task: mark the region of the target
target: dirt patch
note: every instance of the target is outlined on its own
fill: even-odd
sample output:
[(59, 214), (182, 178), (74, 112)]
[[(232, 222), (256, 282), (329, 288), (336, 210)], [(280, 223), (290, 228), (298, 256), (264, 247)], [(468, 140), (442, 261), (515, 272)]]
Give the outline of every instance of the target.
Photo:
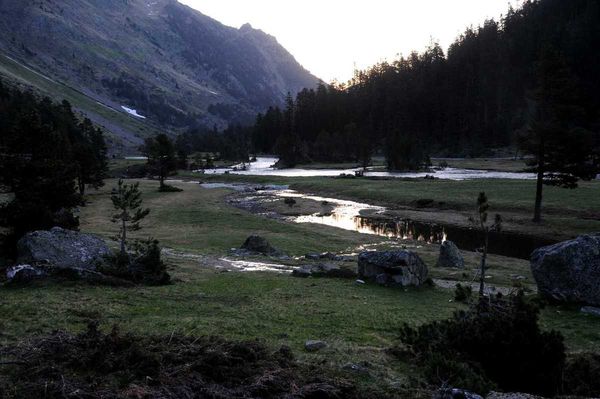
[(337, 378), (328, 378), (322, 370), (299, 365), (288, 347), (283, 347), (274, 352), (258, 341), (234, 342), (214, 337), (191, 337), (176, 335), (157, 337), (122, 334), (115, 327), (110, 334), (104, 334), (97, 329), (97, 323), (92, 322), (85, 333), (75, 335), (64, 332), (56, 332), (47, 337), (32, 340), (9, 347), (0, 347), (0, 398), (42, 397), (51, 398), (113, 398), (343, 398), (356, 398), (381, 397), (380, 394), (364, 394), (347, 381)]
[(268, 202), (263, 205), (270, 211), (285, 216), (298, 216), (318, 214), (326, 215), (331, 214), (334, 208), (334, 205), (328, 202), (322, 202), (314, 200), (296, 197), (293, 198), (289, 197), (294, 200), (293, 204), (286, 203), (285, 198), (278, 199), (271, 202)]
[(227, 197), (227, 202), (236, 207), (250, 212), (256, 214), (276, 219), (284, 219), (288, 217), (293, 217), (318, 214), (323, 215), (329, 215), (335, 208), (334, 204), (324, 201), (318, 201), (294, 196), (294, 197), (277, 196), (274, 192), (260, 192), (258, 193), (236, 193), (232, 194)]

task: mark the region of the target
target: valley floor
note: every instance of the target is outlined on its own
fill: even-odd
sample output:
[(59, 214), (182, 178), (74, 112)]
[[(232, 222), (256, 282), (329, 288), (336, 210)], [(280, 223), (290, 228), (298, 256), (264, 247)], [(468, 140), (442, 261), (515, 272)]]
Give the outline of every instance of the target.
[[(59, 329), (81, 332), (91, 319), (98, 320), (107, 332), (114, 323), (124, 331), (159, 334), (217, 335), (233, 339), (260, 339), (270, 346), (289, 345), (302, 361), (318, 363), (338, 370), (346, 363), (368, 362), (371, 374), (357, 378), (364, 384), (406, 385), (415, 372), (413, 366), (392, 357), (385, 350), (397, 342), (399, 329), (404, 322), (415, 325), (447, 317), (464, 306), (453, 301), (453, 289), (438, 287), (400, 290), (370, 285), (356, 285), (354, 280), (317, 278), (299, 279), (284, 273), (245, 271), (217, 267), (232, 256), (229, 250), (239, 247), (250, 234), (259, 234), (290, 256), (289, 265), (299, 265), (302, 254), (318, 252), (355, 253), (366, 246), (385, 248), (403, 245), (418, 252), (427, 264), (433, 278), (449, 281), (448, 288), (456, 281), (472, 282), (479, 257), (473, 253), (464, 253), (467, 265), (464, 273), (435, 268), (438, 246), (411, 241), (401, 242), (320, 225), (298, 224), (263, 217), (234, 207), (226, 201), (232, 191), (225, 189), (207, 189), (194, 182), (172, 183), (185, 191), (178, 193), (159, 193), (157, 181), (141, 180), (144, 205), (152, 209), (136, 237), (156, 237), (166, 249), (167, 259), (174, 284), (162, 287), (117, 288), (70, 283), (64, 284), (46, 283), (20, 288), (0, 287), (0, 344), (6, 344)], [(535, 229), (525, 221), (529, 206), (530, 182), (451, 182), (351, 180), (317, 178), (283, 179), (245, 178), (248, 182), (290, 183), (298, 190), (389, 205), (408, 205), (418, 198), (442, 199), (466, 215), (479, 190), (487, 191), (493, 209), (522, 217), (508, 222), (529, 232)], [(574, 192), (547, 188), (546, 207), (548, 216), (544, 226), (537, 229), (544, 234), (572, 234), (600, 229), (600, 221), (581, 217), (594, 212), (600, 192), (600, 183), (587, 183)], [(577, 308), (549, 306), (542, 311), (543, 329), (558, 329), (565, 337), (568, 351), (600, 350), (600, 318), (582, 314)], [(90, 192), (88, 205), (80, 210), (81, 230), (112, 238), (118, 229), (111, 221), (110, 191), (117, 181), (110, 180), (102, 190)], [(512, 289), (515, 274), (524, 278), (518, 283), (533, 292), (535, 288), (527, 261), (491, 255), (488, 284)], [(325, 340), (330, 346), (316, 353), (305, 353), (303, 346), (308, 339)], [(220, 180), (241, 180), (234, 176), (219, 176)], [(254, 261), (279, 262), (263, 256)], [(450, 215), (453, 210), (447, 207), (440, 215)]]

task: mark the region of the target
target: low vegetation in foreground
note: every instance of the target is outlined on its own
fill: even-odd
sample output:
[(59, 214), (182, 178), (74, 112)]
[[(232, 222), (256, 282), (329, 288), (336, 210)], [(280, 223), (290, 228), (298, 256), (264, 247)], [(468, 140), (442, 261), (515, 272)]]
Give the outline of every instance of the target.
[[(270, 354), (283, 345), (289, 346), (301, 368), (316, 364), (362, 387), (386, 387), (395, 395), (417, 397), (432, 387), (419, 363), (395, 356), (389, 349), (400, 344), (402, 326), (406, 323), (413, 327), (450, 318), (455, 311), (466, 310), (466, 304), (455, 301), (452, 289), (432, 288), (392, 289), (369, 284), (357, 285), (353, 280), (320, 278), (298, 279), (285, 274), (265, 272), (229, 272), (215, 267), (231, 248), (238, 247), (252, 233), (263, 235), (277, 247), (294, 257), (310, 252), (349, 253), (365, 247), (384, 248), (396, 246), (394, 241), (323, 226), (290, 223), (261, 217), (233, 207), (225, 200), (232, 192), (222, 189), (209, 190), (192, 183), (172, 183), (185, 191), (174, 193), (159, 193), (157, 182), (144, 180), (139, 182), (144, 204), (153, 211), (142, 222), (144, 229), (134, 233), (133, 238), (154, 237), (172, 251), (165, 258), (173, 284), (159, 287), (138, 286), (134, 288), (106, 287), (74, 282), (39, 282), (27, 287), (0, 288), (0, 340), (6, 352), (25, 337), (46, 336), (55, 330), (69, 331), (65, 337), (76, 340), (73, 335), (85, 331), (90, 321), (100, 321), (103, 333), (108, 334), (113, 323), (119, 325), (122, 331), (140, 335), (151, 334), (162, 338), (151, 342), (182, 342), (179, 337), (199, 337), (215, 335), (227, 340), (255, 340), (257, 336)], [(580, 313), (578, 308), (547, 306), (539, 313), (541, 331), (557, 330), (563, 335), (567, 352), (598, 351), (600, 339), (600, 319)], [(106, 215), (111, 213), (110, 188), (117, 182), (107, 181), (106, 187), (89, 193), (87, 205), (80, 210), (81, 230), (112, 238), (116, 228)], [(464, 253), (468, 268), (462, 273), (452, 273), (434, 268), (438, 246), (406, 242), (406, 246), (418, 252), (429, 266), (432, 277), (470, 282), (478, 265), (478, 255)], [(491, 255), (488, 260), (489, 283), (510, 287), (512, 273), (526, 275), (525, 286), (532, 284), (527, 262)], [(310, 339), (324, 340), (328, 346), (317, 352), (305, 352), (303, 343)], [(263, 262), (278, 262), (277, 259), (256, 258)], [(137, 381), (132, 377), (125, 377), (124, 382)]]

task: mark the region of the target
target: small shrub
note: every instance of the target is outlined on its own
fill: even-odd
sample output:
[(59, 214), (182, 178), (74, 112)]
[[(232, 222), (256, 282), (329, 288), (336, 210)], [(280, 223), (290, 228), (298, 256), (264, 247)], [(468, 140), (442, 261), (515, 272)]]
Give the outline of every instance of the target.
[(447, 381), (452, 381), (453, 386), (462, 388), (467, 386), (470, 391), (477, 392), (488, 392), (496, 389), (496, 385), (486, 377), (484, 372), (478, 364), (473, 364), (449, 358), (441, 354), (433, 353), (424, 366), (423, 374), (428, 381), (436, 382), (441, 385)]
[(568, 395), (573, 395), (585, 397), (600, 397), (600, 353), (579, 353), (568, 356), (565, 369), (563, 376), (563, 380), (562, 393)]
[(444, 169), (448, 167), (449, 165), (447, 161), (443, 160), (439, 162), (438, 166), (440, 169)]
[(170, 283), (170, 277), (166, 270), (166, 266), (161, 258), (161, 251), (158, 240), (148, 239), (150, 240), (138, 242), (135, 245), (136, 255), (128, 267), (129, 271), (132, 276), (133, 281), (149, 285), (164, 285)]
[(286, 197), (284, 200), (284, 203), (290, 207), (290, 208), (294, 206), (297, 203), (295, 199), (290, 197)]
[(433, 199), (425, 198), (423, 199), (417, 199), (414, 203), (416, 207), (421, 208), (427, 208), (432, 207), (435, 205), (435, 201)]
[(177, 187), (165, 184), (163, 184), (163, 185), (159, 187), (159, 192), (182, 192), (183, 190)]
[(456, 285), (455, 294), (455, 299), (457, 302), (461, 302), (465, 303), (469, 301), (471, 299), (472, 295), (472, 287), (469, 285), (464, 285), (458, 284)]
[[(406, 349), (411, 352), (426, 373), (430, 383), (439, 385), (441, 381), (437, 376), (443, 376), (448, 384), (483, 394), (494, 385), (506, 392), (525, 392), (547, 396), (553, 396), (558, 391), (565, 362), (565, 351), (562, 335), (554, 331), (546, 332), (541, 331), (538, 324), (539, 308), (526, 300), (522, 293), (507, 298), (497, 297), (482, 299), (468, 310), (455, 313), (452, 319), (426, 324), (416, 328), (405, 325), (402, 330), (400, 338)], [(483, 392), (481, 387), (488, 387)]]
[(161, 251), (158, 241), (150, 239), (145, 241), (140, 241), (134, 242), (131, 246), (134, 252), (124, 254), (120, 252), (108, 259), (106, 263), (99, 271), (107, 275), (145, 285), (164, 285), (170, 283), (170, 276), (166, 270), (166, 265), (162, 262), (161, 255)]

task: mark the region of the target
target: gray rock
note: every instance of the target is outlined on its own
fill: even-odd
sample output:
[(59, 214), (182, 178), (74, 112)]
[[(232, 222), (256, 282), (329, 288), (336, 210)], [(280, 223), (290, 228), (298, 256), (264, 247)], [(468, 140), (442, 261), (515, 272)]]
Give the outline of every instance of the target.
[(32, 263), (45, 262), (50, 266), (56, 268), (75, 268), (93, 270), (104, 261), (105, 257), (110, 255), (111, 251), (103, 240), (95, 236), (65, 229), (55, 227), (48, 231), (37, 231), (29, 233), (19, 240), (17, 247), (19, 256), (17, 260), (21, 263)]
[(464, 259), (460, 251), (456, 245), (451, 241), (444, 241), (440, 247), (440, 251), (437, 263), (437, 267), (448, 268), (456, 268), (463, 269), (465, 265)]
[(368, 375), (369, 373), (368, 365), (365, 361), (360, 363), (349, 363), (345, 364), (342, 368), (344, 370), (353, 372), (359, 374)]
[(310, 260), (321, 260), (340, 261), (345, 261), (346, 258), (335, 254), (330, 252), (325, 252), (327, 253), (309, 253), (305, 255), (305, 259)]
[(316, 340), (307, 340), (305, 343), (305, 350), (311, 352), (313, 352), (318, 351), (327, 347), (327, 345), (324, 341)]
[(42, 278), (47, 276), (46, 271), (41, 268), (26, 264), (13, 266), (8, 268), (6, 272), (7, 282), (14, 284), (25, 284), (30, 282), (36, 279)]
[(27, 284), (39, 279), (55, 278), (73, 280), (85, 280), (86, 282), (103, 285), (126, 287), (131, 287), (135, 285), (133, 282), (115, 277), (108, 276), (88, 268), (68, 268), (58, 267), (48, 264), (39, 264), (37, 265), (19, 265), (11, 267), (7, 270), (7, 279), (9, 284)]
[(305, 255), (305, 259), (310, 260), (319, 260), (321, 254), (317, 253), (309, 253)]
[(588, 306), (585, 306), (580, 309), (580, 310), (582, 313), (596, 316), (600, 316), (600, 308)]
[(292, 276), (297, 277), (303, 278), (307, 278), (312, 276), (311, 266), (309, 265), (303, 265), (298, 268), (293, 270), (292, 272)]
[(389, 275), (385, 273), (381, 273), (375, 277), (375, 282), (379, 285), (387, 285), (392, 282), (392, 281)]
[(403, 286), (421, 286), (428, 278), (428, 268), (418, 255), (410, 251), (404, 250), (397, 251), (363, 252), (358, 256), (358, 273), (360, 278), (364, 280), (370, 280), (380, 282), (387, 284)]
[(600, 232), (589, 235), (583, 235), (571, 240), (538, 249), (531, 254), (531, 269), (540, 293), (544, 296), (561, 302), (582, 303), (600, 306)]
[(260, 236), (256, 235), (249, 236), (241, 247), (241, 249), (254, 253), (272, 256), (280, 256), (284, 254), (275, 248), (264, 238)]
[(506, 393), (494, 392), (490, 392), (486, 398), (487, 399), (544, 399), (541, 397), (532, 395), (524, 393)]
[(437, 391), (433, 394), (433, 399), (483, 399), (483, 397), (475, 393), (470, 392), (462, 389), (454, 388), (442, 388)]

